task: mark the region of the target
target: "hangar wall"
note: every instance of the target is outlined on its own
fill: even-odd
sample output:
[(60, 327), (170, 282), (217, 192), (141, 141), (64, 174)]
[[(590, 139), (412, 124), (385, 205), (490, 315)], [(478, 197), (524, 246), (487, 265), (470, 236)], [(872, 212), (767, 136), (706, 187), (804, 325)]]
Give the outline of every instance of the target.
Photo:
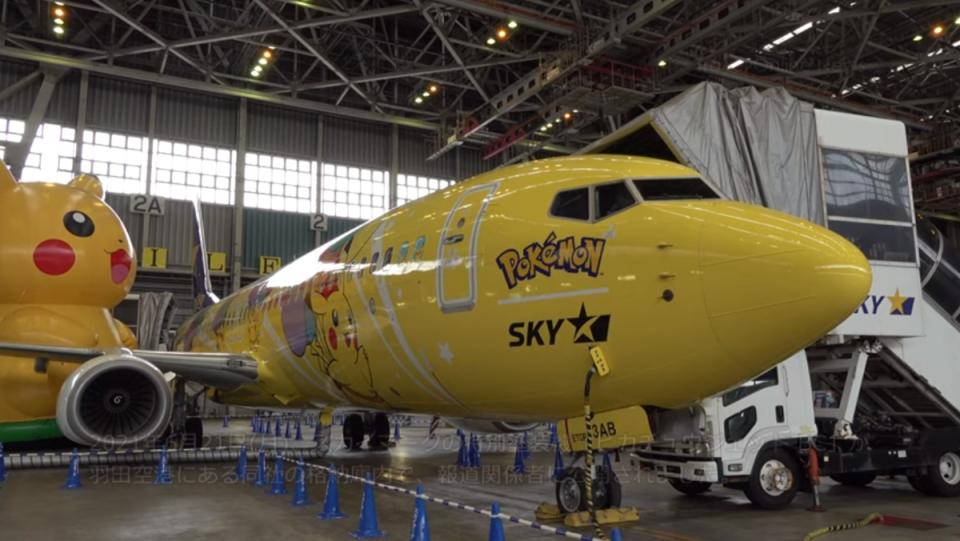
[[(93, 129), (142, 138), (146, 145), (156, 145), (157, 139), (217, 147), (234, 152), (230, 181), (239, 187), (238, 170), (243, 170), (244, 154), (257, 153), (309, 161), (321, 170), (323, 163), (388, 172), (389, 208), (397, 203), (397, 181), (411, 175), (453, 180), (466, 179), (496, 165), (482, 160), (480, 149), (462, 147), (432, 162), (426, 160), (432, 151), (432, 132), (250, 102), (241, 105), (244, 100), (163, 87), (154, 87), (132, 81), (72, 71), (60, 79), (43, 120), (77, 130), (76, 171), (81, 153), (81, 134)], [(208, 251), (226, 253), (227, 263), (231, 262), (235, 223), (242, 223), (242, 268), (238, 270), (246, 283), (257, 275), (260, 256), (279, 257), (284, 264), (326, 240), (353, 227), (364, 220), (340, 216), (321, 207), (321, 211), (331, 216), (326, 233), (316, 233), (309, 228), (312, 210), (291, 212), (205, 203), (203, 209)], [(142, 272), (143, 281), (158, 287), (171, 284), (188, 267), (192, 232), (190, 202), (167, 198), (163, 216), (132, 213), (129, 202), (135, 193), (151, 192), (153, 170), (147, 166), (145, 188), (128, 194), (112, 192), (107, 198), (126, 225), (139, 251), (144, 247), (166, 248), (166, 270)], [(30, 114), (41, 77), (32, 84), (0, 101), (0, 117), (25, 121)], [(38, 69), (26, 63), (6, 60), (0, 61), (0, 88), (7, 88)], [(322, 174), (317, 170), (315, 190), (321, 194)], [(417, 195), (404, 196), (401, 192), (400, 203)]]

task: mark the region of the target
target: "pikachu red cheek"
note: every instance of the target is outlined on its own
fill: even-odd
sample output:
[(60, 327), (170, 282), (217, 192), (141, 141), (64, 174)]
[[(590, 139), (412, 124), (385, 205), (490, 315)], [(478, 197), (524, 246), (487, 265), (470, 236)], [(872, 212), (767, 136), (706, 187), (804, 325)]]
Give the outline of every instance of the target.
[(35, 249), (33, 255), (34, 264), (41, 272), (51, 275), (60, 275), (65, 273), (72, 268), (76, 260), (75, 252), (69, 244), (59, 239), (49, 239), (40, 243)]

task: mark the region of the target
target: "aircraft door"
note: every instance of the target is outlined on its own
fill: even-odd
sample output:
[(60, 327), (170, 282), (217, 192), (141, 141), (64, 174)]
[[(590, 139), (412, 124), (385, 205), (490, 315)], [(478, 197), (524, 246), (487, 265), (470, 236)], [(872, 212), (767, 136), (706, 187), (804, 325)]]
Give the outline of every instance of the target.
[(476, 303), (477, 289), (477, 253), (480, 222), (490, 197), (497, 188), (497, 183), (474, 186), (462, 193), (447, 217), (439, 241), (437, 281), (437, 297), (440, 308), (444, 311), (471, 310)]

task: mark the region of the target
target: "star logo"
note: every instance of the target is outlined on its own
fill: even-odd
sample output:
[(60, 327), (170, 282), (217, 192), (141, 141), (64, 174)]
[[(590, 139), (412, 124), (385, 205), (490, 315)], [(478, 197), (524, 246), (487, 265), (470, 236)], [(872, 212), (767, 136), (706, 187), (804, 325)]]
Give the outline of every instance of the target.
[(904, 315), (908, 316), (912, 314), (914, 301), (914, 297), (902, 296), (898, 288), (895, 293), (896, 294), (888, 296), (891, 307), (890, 315)]
[(584, 305), (582, 302), (578, 317), (568, 318), (566, 320), (575, 327), (574, 334), (574, 344), (587, 343), (606, 342), (609, 328), (610, 315), (600, 315), (594, 316), (588, 315)]

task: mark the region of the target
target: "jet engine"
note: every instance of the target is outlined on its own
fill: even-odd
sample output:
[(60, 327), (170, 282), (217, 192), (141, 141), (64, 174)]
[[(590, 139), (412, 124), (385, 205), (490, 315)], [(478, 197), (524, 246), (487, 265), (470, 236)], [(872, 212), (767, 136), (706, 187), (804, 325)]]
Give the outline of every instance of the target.
[(493, 433), (517, 433), (529, 431), (535, 428), (540, 423), (516, 423), (476, 419), (452, 418), (445, 418), (445, 420), (454, 426), (468, 432)]
[(161, 434), (169, 424), (173, 408), (173, 393), (162, 372), (149, 362), (125, 353), (104, 355), (83, 363), (66, 380), (60, 390), (57, 406), (57, 424), (65, 436), (78, 443), (89, 445), (132, 445)]

